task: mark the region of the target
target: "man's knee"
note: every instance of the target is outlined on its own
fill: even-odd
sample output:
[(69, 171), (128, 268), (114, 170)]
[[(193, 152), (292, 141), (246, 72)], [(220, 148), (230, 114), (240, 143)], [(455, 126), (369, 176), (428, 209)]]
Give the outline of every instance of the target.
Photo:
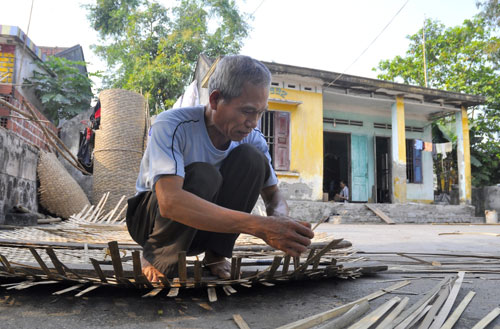
[(219, 171), (213, 165), (202, 162), (196, 162), (189, 165), (185, 169), (185, 175), (183, 189), (192, 193), (208, 201), (212, 201), (222, 185), (222, 177)]
[(241, 169), (246, 168), (265, 169), (267, 165), (268, 161), (264, 154), (260, 151), (254, 146), (250, 144), (242, 144), (232, 150), (228, 158), (230, 158), (230, 161), (237, 161), (240, 166), (243, 168)]

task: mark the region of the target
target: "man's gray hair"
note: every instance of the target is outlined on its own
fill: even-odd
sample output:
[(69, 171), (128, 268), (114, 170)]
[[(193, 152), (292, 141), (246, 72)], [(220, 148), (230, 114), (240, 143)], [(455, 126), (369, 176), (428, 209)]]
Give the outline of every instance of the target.
[(209, 95), (215, 90), (219, 90), (223, 99), (227, 101), (240, 96), (245, 82), (249, 82), (257, 86), (270, 87), (271, 77), (271, 73), (265, 65), (258, 61), (250, 57), (241, 55), (224, 56), (217, 65), (215, 70), (209, 80)]

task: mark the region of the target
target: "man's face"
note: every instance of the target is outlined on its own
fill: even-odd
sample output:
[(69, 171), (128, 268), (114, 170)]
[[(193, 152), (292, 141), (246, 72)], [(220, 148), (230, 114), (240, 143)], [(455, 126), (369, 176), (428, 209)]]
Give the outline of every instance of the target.
[(253, 129), (257, 127), (258, 123), (261, 118), (263, 113), (267, 110), (269, 91), (265, 86), (256, 86), (248, 82), (243, 85), (243, 90), (241, 95), (228, 101), (223, 100), (219, 97), (216, 103), (215, 112), (213, 116), (214, 123), (217, 129), (229, 140), (236, 141), (240, 141), (251, 133)]

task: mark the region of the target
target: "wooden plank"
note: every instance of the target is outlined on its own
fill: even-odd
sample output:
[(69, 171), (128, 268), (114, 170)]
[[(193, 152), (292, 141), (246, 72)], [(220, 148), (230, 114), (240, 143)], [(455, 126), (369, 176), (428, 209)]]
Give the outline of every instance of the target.
[(409, 301), (409, 297), (405, 297), (395, 308), (392, 312), (387, 315), (387, 317), (374, 329), (385, 329), (390, 328), (389, 325), (404, 309), (407, 305)]
[(386, 223), (391, 225), (396, 223), (393, 220), (382, 211), (373, 205), (367, 203), (365, 206), (374, 213)]
[(286, 275), (288, 272), (289, 267), (290, 263), (290, 259), (291, 257), (290, 255), (286, 255), (284, 259), (284, 261), (282, 269), (282, 275)]
[(184, 251), (180, 251), (178, 254), (178, 272), (180, 283), (181, 281), (184, 285), (185, 284), (187, 280), (187, 276), (186, 257), (186, 252)]
[(78, 289), (84, 285), (82, 284), (78, 284), (73, 286), (72, 286), (68, 288), (52, 293), (52, 295), (60, 295), (65, 293), (68, 292)]
[(118, 242), (116, 241), (109, 241), (108, 244), (109, 249), (115, 276), (118, 279), (123, 279), (124, 275), (123, 268), (119, 251)]
[(326, 323), (322, 326), (316, 329), (338, 329), (345, 328), (353, 323), (368, 311), (370, 307), (368, 302), (364, 301), (363, 303), (357, 304), (344, 314)]
[(469, 291), (469, 292), (446, 321), (440, 329), (452, 329), (455, 324), (458, 320), (476, 293), (473, 291)]
[(208, 287), (207, 291), (208, 295), (209, 302), (216, 302), (217, 300), (217, 296), (216, 292), (215, 287)]
[(234, 314), (233, 317), (233, 319), (237, 325), (240, 329), (250, 329), (250, 328), (246, 322), (243, 319), (240, 314)]
[(56, 270), (60, 275), (65, 277), (66, 275), (66, 273), (62, 264), (56, 255), (53, 249), (51, 248), (47, 248), (46, 251), (47, 254), (51, 260)]
[(382, 317), (386, 313), (397, 303), (402, 300), (398, 297), (394, 297), (370, 313), (354, 324), (347, 329), (367, 329), (370, 327)]
[(437, 315), (434, 320), (433, 324), (428, 328), (433, 329), (440, 329), (446, 320), (455, 302), (457, 296), (461, 287), (465, 274), (465, 272), (459, 272), (458, 277), (453, 286), (448, 297), (441, 310)]
[(100, 285), (93, 285), (91, 286), (90, 286), (83, 290), (74, 296), (76, 297), (80, 297), (100, 287)]
[(500, 307), (497, 307), (494, 309), (487, 315), (476, 324), (472, 329), (483, 329), (487, 327), (493, 320), (500, 315)]
[(436, 315), (437, 314), (448, 297), (450, 292), (450, 286), (446, 285), (442, 287), (441, 288), (436, 299), (433, 303), (431, 308), (418, 328), (419, 329), (428, 329), (430, 326)]
[(49, 278), (53, 277), (53, 275), (52, 273), (47, 266), (38, 253), (34, 248), (30, 247), (29, 249), (32, 254), (37, 262), (40, 266), (43, 271)]
[(100, 282), (106, 283), (108, 282), (97, 260), (90, 258), (90, 260), (94, 268), (96, 273), (100, 279), (102, 281)]

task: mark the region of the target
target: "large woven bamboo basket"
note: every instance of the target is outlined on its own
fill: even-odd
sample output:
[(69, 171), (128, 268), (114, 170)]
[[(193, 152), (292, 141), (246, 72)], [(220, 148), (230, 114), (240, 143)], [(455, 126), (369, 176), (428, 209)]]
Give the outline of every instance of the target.
[(68, 218), (72, 215), (79, 212), (83, 207), (90, 205), (88, 198), (80, 186), (66, 170), (54, 154), (41, 151), (37, 168), (38, 175), (40, 183), (39, 193), (40, 197), (40, 204), (46, 209), (52, 213), (63, 218)]
[(137, 179), (145, 143), (147, 114), (145, 110), (145, 101), (143, 96), (135, 92), (117, 89), (102, 91), (99, 96), (101, 103), (101, 118), (100, 129), (96, 131), (94, 152), (93, 191), (92, 196), (94, 201), (99, 200), (104, 193), (110, 192), (104, 211), (110, 211), (123, 195), (128, 197), (135, 194), (135, 183)]

